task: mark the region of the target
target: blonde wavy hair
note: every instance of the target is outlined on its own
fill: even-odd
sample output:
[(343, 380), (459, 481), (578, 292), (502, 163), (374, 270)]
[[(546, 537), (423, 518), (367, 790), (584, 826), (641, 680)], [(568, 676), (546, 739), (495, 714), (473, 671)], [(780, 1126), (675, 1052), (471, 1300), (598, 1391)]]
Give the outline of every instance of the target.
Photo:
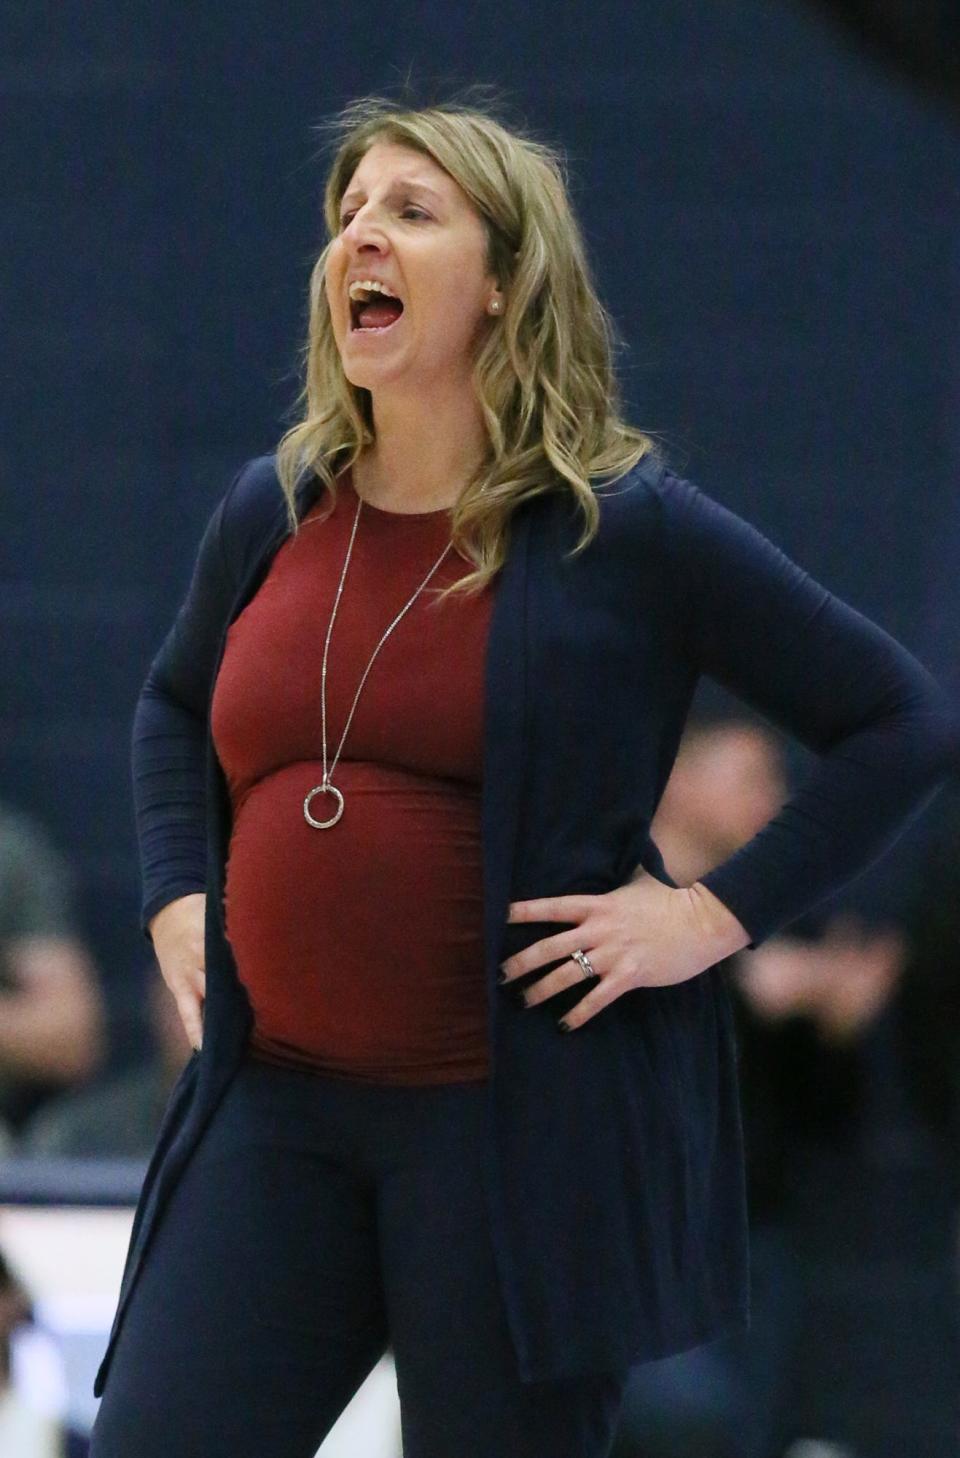
[(610, 485), (658, 447), (651, 437), (623, 421), (613, 356), (622, 342), (592, 283), (584, 242), (567, 195), (565, 158), (558, 150), (501, 123), (488, 108), (459, 102), (415, 108), (378, 95), (352, 101), (324, 125), (336, 147), (325, 188), (324, 211), (329, 240), (310, 272), (308, 338), (303, 350), (304, 385), (295, 406), (302, 416), (282, 437), (277, 448), (277, 472), (287, 504), (291, 532), (297, 532), (296, 488), (304, 472), (313, 472), (326, 487), (332, 512), (336, 497), (335, 477), (375, 441), (370, 392), (347, 381), (334, 337), (325, 286), (325, 261), (339, 226), (340, 201), (361, 158), (375, 141), (396, 142), (430, 157), (456, 181), (480, 213), (487, 233), (487, 266), (505, 294), (505, 313), (478, 343), (472, 376), (488, 441), (488, 452), (451, 510), (451, 537), (475, 568), (437, 595), (481, 591), (503, 565), (508, 551), (510, 518), (522, 502), (558, 488), (567, 489), (582, 511), (585, 525), (571, 555), (586, 548), (599, 528), (598, 484)]

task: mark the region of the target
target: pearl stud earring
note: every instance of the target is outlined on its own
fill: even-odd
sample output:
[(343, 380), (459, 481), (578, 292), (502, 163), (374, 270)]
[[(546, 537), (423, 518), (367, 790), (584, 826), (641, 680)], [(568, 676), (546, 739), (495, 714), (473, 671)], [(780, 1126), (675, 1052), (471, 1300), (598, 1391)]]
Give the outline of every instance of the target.
[(491, 300), (490, 306), (491, 312), (500, 312), (501, 304), (499, 300), (493, 299), (495, 300)]

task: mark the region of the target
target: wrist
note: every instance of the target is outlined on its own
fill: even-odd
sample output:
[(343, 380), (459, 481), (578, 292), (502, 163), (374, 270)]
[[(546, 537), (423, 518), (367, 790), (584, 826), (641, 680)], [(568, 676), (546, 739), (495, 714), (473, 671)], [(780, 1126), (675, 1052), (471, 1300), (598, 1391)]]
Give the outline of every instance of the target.
[(685, 888), (697, 933), (706, 960), (705, 965), (711, 965), (747, 947), (751, 939), (749, 933), (731, 911), (716, 895), (700, 882), (696, 882)]

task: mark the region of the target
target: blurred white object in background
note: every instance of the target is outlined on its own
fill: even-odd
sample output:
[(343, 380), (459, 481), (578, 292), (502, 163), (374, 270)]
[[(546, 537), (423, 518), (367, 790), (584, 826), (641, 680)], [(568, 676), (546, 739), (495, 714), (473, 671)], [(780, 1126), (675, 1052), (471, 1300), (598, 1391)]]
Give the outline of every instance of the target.
[(25, 1403), (12, 1386), (0, 1395), (0, 1453), (11, 1458), (62, 1458), (62, 1442), (59, 1425), (53, 1418), (38, 1412)]
[(387, 1352), (369, 1374), (320, 1447), (317, 1458), (397, 1458), (402, 1458), (399, 1406), (394, 1360)]
[[(57, 1341), (39, 1326), (25, 1323), (14, 1330), (11, 1340), (11, 1381), (13, 1389), (27, 1406), (39, 1414), (60, 1421), (67, 1415), (69, 1397), (64, 1365)], [(14, 1449), (7, 1450), (0, 1446), (0, 1454), (19, 1452)]]

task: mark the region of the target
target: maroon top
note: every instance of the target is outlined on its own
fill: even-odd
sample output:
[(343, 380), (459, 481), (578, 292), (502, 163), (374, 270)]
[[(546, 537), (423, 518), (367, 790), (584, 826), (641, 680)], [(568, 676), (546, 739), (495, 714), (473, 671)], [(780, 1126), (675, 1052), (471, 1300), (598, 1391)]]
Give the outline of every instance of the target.
[[(258, 1057), (358, 1080), (403, 1084), (473, 1081), (488, 1076), (487, 1002), (483, 971), (480, 797), (484, 665), (493, 589), (437, 605), (431, 591), (471, 571), (471, 564), (453, 549), (384, 642), (364, 683), (332, 780), (344, 797), (343, 815), (330, 829), (314, 829), (304, 820), (303, 798), (322, 778), (321, 668), (324, 644), (358, 503), (349, 474), (340, 477), (335, 512), (321, 521), (326, 492), (278, 551), (259, 590), (231, 626), (212, 701), (211, 730), (230, 791), (233, 814), (225, 893), (226, 932), (255, 1016), (250, 1049)], [(423, 580), (449, 539), (449, 512), (397, 514), (364, 503), (330, 641), (327, 671), (327, 762), (332, 764), (361, 676), (382, 634)], [(309, 806), (314, 819), (328, 819), (337, 807), (332, 796), (317, 796)]]

